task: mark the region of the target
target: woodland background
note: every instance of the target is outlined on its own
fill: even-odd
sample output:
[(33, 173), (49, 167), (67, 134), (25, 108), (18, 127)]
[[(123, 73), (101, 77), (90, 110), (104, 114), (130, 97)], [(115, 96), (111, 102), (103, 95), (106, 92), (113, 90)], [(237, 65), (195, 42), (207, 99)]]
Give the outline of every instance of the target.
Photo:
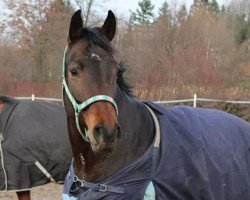
[[(114, 47), (117, 51), (115, 56), (118, 61), (125, 61), (128, 68), (126, 75), (128, 81), (134, 88), (134, 92), (140, 99), (155, 100), (164, 100), (190, 98), (195, 92), (201, 97), (232, 100), (250, 100), (250, 0), (233, 0), (224, 5), (219, 5), (216, 0), (194, 0), (193, 4), (190, 9), (183, 5), (178, 5), (173, 1), (165, 1), (157, 12), (154, 8), (153, 1), (143, 0), (138, 3), (137, 11), (131, 12), (129, 20), (117, 14), (118, 25), (117, 34), (113, 42)], [(107, 13), (100, 13), (102, 2), (97, 0), (21, 0), (2, 0), (6, 9), (1, 10), (3, 17), (0, 24), (0, 95), (21, 96), (30, 96), (33, 92), (36, 96), (53, 97), (61, 98), (61, 72), (62, 56), (67, 41), (69, 22), (73, 12), (78, 8), (83, 9), (84, 24), (96, 26), (102, 24)], [(250, 110), (249, 105), (235, 107), (224, 104), (219, 106), (228, 111), (234, 109), (246, 119), (250, 121)], [(219, 105), (210, 105), (215, 108)]]

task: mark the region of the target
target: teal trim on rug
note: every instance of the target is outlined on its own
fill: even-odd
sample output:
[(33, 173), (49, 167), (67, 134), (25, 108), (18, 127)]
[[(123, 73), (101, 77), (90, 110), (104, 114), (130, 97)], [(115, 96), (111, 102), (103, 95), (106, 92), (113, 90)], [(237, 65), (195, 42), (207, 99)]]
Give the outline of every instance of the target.
[(63, 193), (63, 200), (78, 200), (78, 198), (76, 197), (71, 197), (67, 194)]
[(152, 181), (150, 181), (146, 189), (145, 194), (143, 200), (155, 200), (155, 188)]

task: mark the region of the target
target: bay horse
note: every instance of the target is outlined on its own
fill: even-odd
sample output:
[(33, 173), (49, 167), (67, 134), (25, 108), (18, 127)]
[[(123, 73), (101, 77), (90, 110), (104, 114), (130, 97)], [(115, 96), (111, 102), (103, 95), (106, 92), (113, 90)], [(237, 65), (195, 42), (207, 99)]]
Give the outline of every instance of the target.
[(59, 183), (63, 183), (64, 179), (69, 167), (72, 156), (66, 125), (61, 125), (66, 123), (66, 116), (64, 108), (61, 106), (44, 102), (35, 102), (28, 100), (18, 100), (5, 96), (0, 96), (0, 148), (0, 155), (1, 159), (0, 164), (0, 191), (15, 191), (19, 200), (31, 200), (30, 188), (43, 185), (50, 182)]
[(116, 20), (113, 12), (109, 11), (102, 27), (84, 27), (79, 9), (72, 16), (69, 29), (68, 44), (65, 50), (63, 64), (63, 99), (67, 115), (68, 132), (74, 157), (68, 174), (65, 179), (63, 199), (82, 199), (86, 200), (99, 199), (116, 200), (127, 199), (190, 200), (245, 200), (250, 199), (250, 124), (239, 118), (221, 111), (188, 107), (176, 107), (168, 108), (149, 102), (141, 102), (131, 93), (131, 88), (124, 79), (123, 75), (125, 68), (123, 63), (118, 63), (114, 58), (115, 51), (111, 44), (116, 32)]

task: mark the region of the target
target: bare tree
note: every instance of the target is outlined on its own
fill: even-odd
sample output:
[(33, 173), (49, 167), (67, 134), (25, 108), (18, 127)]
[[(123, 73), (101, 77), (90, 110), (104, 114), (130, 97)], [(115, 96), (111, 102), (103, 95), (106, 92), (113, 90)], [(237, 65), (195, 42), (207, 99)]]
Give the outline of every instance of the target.
[(76, 3), (82, 11), (83, 19), (84, 24), (86, 25), (88, 24), (92, 9), (94, 1), (95, 0), (84, 0), (86, 1), (80, 0), (75, 0)]
[[(8, 10), (5, 14), (7, 15), (6, 19), (3, 21), (2, 25), (9, 34), (11, 34), (15, 40), (20, 46), (24, 47), (33, 42), (34, 36), (35, 34), (41, 30), (41, 23), (45, 18), (46, 13), (52, 1), (53, 0), (3, 0), (4, 5), (5, 5)], [(8, 26), (8, 30), (6, 29)]]
[(41, 24), (41, 29), (39, 33), (35, 35), (34, 39), (35, 43), (31, 44), (29, 53), (34, 63), (34, 77), (38, 82), (43, 83), (54, 80), (60, 80), (60, 67), (54, 67), (61, 65), (61, 57), (66, 44), (66, 39), (68, 35), (68, 29), (66, 28), (70, 21), (71, 16), (73, 12), (71, 8), (66, 6), (63, 0), (54, 0), (46, 14), (46, 19)]
[(95, 14), (97, 9), (98, 10), (99, 10), (103, 8), (102, 5), (110, 0), (72, 0), (72, 2), (76, 4), (76, 7), (82, 11), (82, 13), (83, 21), (84, 25), (95, 25), (99, 24), (102, 20), (99, 16)]

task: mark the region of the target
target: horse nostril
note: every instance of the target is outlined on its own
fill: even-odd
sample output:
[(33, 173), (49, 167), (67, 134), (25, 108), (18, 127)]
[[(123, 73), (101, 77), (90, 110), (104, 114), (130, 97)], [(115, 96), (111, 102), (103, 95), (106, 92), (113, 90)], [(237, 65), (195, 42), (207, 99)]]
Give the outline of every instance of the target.
[(94, 128), (94, 132), (98, 134), (103, 133), (104, 127), (105, 126), (101, 123), (97, 124)]
[(122, 133), (120, 125), (117, 123), (115, 125), (115, 129), (117, 133), (117, 138), (120, 139), (122, 135)]
[(100, 138), (100, 137), (104, 139), (105, 142), (111, 142), (111, 143), (115, 141), (116, 138), (121, 138), (121, 129), (119, 124), (117, 122), (115, 125), (112, 130), (109, 131), (106, 126), (102, 123), (100, 123), (96, 125), (93, 129), (93, 133), (95, 138)]

